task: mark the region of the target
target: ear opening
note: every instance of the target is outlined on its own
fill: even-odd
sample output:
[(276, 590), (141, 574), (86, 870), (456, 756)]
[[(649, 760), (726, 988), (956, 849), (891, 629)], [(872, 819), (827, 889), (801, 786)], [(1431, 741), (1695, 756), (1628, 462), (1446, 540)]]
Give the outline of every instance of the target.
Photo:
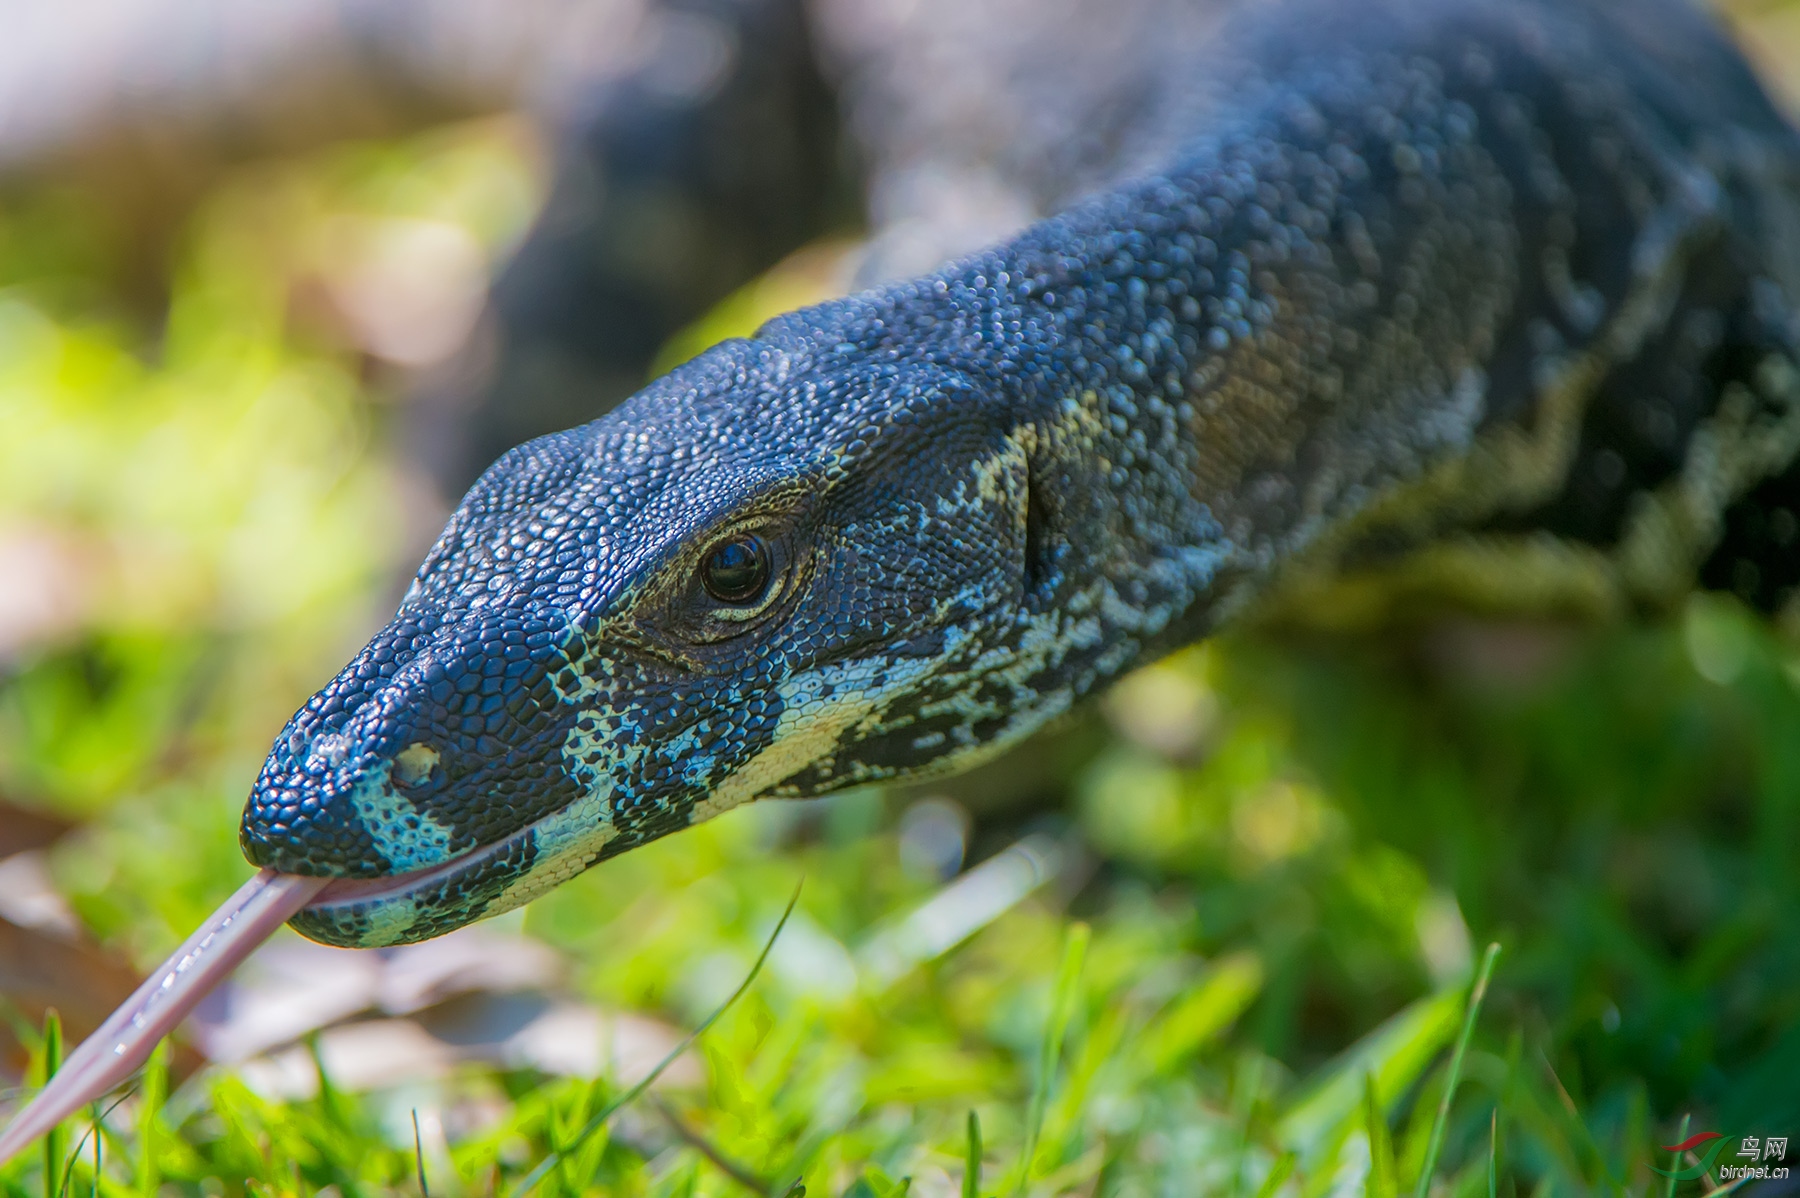
[(1027, 459), (1022, 586), (1026, 603), (1033, 606), (1049, 601), (1058, 577), (1062, 543), (1057, 531), (1060, 527), (1061, 502), (1049, 480), (1040, 473), (1035, 462)]

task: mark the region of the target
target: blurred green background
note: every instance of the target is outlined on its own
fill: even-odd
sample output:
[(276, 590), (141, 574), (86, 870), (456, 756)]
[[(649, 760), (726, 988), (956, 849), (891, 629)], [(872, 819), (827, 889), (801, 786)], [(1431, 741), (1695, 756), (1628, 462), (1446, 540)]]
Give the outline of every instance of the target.
[[(1434, 1184), (1443, 1191), (1486, 1193), (1493, 1129), (1499, 1189), (1519, 1193), (1657, 1193), (1679, 1127), (1761, 1137), (1800, 1134), (1800, 647), (1723, 597), (1699, 596), (1662, 620), (1594, 629), (1454, 619), (1369, 640), (1229, 637), (1153, 667), (1025, 752), (951, 785), (748, 808), (595, 869), (504, 924), (568, 955), (576, 994), (598, 1006), (691, 1027), (744, 976), (800, 878), (800, 904), (768, 967), (696, 1049), (700, 1067), (580, 1145), (536, 1192), (725, 1195), (804, 1180), (808, 1194), (963, 1194), (970, 1110), (982, 1127), (983, 1194), (1389, 1193), (1417, 1177), (1475, 959), (1490, 941), (1503, 949), (1454, 1101)], [(380, 323), (421, 285), (442, 308), (516, 243), (545, 194), (542, 149), (519, 123), (499, 118), (264, 163), (225, 176), (181, 228), (169, 306), (148, 321), (119, 277), (123, 233), (77, 191), (14, 197), (0, 213), (0, 793), (16, 822), (46, 815), (66, 831), (36, 857), (80, 926), (33, 932), (112, 964), (149, 968), (249, 874), (236, 846), (237, 811), (274, 732), (383, 620), (447, 511), (406, 451), (405, 373), (372, 349), (409, 333)], [(88, 1149), (67, 1175), (74, 1193), (417, 1193), (422, 1161), (433, 1193), (503, 1193), (621, 1085), (468, 1064), (419, 1088), (273, 1099), (223, 1069), (198, 1072), (168, 1105), (136, 1097), (110, 1115), (99, 1177)], [(882, 937), (958, 872), (1025, 838), (1047, 878), (961, 942), (874, 967)], [(817, 254), (735, 298), (670, 349), (673, 358), (818, 294)], [(38, 1080), (43, 987), (8, 993), (15, 1079)], [(40, 1154), (0, 1169), (7, 1193), (45, 1193)], [(431, 1151), (404, 1116), (420, 1109), (453, 1113)], [(1076, 925), (1092, 929), (1077, 974), (1065, 948)]]

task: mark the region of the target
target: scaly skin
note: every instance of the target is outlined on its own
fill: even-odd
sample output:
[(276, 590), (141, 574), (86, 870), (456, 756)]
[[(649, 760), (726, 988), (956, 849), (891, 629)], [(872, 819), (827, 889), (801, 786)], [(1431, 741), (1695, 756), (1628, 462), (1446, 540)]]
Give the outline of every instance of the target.
[[(1690, 585), (1746, 492), (1780, 486), (1800, 440), (1792, 307), (1800, 145), (1717, 34), (1679, 3), (1467, 4), (1417, 0), (1379, 8), (1291, 4), (1237, 35), (1247, 69), (1156, 173), (1119, 186), (937, 275), (784, 317), (671, 373), (598, 422), (515, 449), (487, 472), (453, 518), (387, 629), (293, 719), (270, 755), (243, 817), (250, 860), (285, 872), (370, 879), (427, 870), (420, 878), (333, 891), (293, 921), (309, 937), (351, 946), (417, 941), (526, 901), (600, 860), (745, 802), (964, 767), (1022, 738), (1123, 672), (1232, 619), (1311, 609), (1355, 621), (1429, 598), (1595, 611), (1654, 604)], [(751, 534), (767, 548), (773, 580), (743, 603), (713, 599), (700, 577), (714, 548)], [(1180, 88), (1157, 119), (1181, 123)]]

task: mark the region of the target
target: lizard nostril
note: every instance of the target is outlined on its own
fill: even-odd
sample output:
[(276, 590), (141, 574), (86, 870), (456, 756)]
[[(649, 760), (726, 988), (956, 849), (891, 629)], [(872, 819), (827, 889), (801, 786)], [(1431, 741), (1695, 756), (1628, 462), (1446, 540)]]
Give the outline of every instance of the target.
[(393, 762), (392, 776), (396, 782), (403, 786), (412, 787), (417, 786), (427, 780), (440, 759), (438, 751), (422, 743), (414, 742), (396, 755)]

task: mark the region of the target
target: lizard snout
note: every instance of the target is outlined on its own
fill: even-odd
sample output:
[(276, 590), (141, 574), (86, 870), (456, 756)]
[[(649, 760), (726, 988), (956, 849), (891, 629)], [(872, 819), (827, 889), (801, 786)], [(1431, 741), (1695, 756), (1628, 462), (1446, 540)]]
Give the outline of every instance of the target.
[(555, 635), (505, 615), (484, 624), (421, 629), (416, 621), (398, 619), (291, 719), (268, 756), (245, 808), (240, 841), (251, 862), (283, 872), (345, 878), (376, 878), (430, 868), (496, 842), (576, 798), (576, 784), (560, 763), (560, 746), (577, 714), (554, 683), (568, 669)]

